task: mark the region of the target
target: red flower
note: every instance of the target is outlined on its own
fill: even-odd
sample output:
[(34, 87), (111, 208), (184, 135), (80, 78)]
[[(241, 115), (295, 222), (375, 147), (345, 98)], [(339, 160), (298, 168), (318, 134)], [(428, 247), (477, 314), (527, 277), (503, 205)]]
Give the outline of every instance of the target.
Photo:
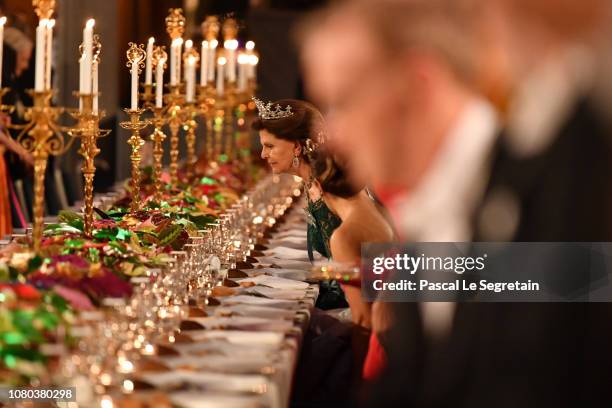
[(37, 289), (32, 286), (28, 284), (22, 284), (20, 283), (13, 286), (13, 290), (19, 298), (26, 300), (37, 300), (41, 298), (41, 293)]

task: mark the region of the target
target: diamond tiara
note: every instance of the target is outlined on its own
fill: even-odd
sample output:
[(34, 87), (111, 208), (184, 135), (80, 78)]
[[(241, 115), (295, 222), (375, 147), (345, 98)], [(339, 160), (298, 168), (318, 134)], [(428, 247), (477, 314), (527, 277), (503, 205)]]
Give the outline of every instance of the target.
[(272, 102), (264, 103), (263, 101), (254, 97), (252, 98), (256, 105), (260, 119), (267, 120), (272, 120), (290, 117), (295, 113), (291, 109), (291, 105), (287, 105), (285, 109), (281, 108), (281, 106), (277, 104), (274, 107)]

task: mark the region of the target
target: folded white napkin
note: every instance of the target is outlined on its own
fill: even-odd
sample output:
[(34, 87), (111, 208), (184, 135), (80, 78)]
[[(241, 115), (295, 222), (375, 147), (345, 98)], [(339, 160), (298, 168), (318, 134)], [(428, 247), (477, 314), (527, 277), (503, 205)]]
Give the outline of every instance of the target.
[(267, 287), (260, 286), (256, 286), (248, 289), (248, 293), (256, 293), (267, 297), (272, 299), (293, 300), (301, 300), (305, 298), (306, 294), (306, 290), (286, 289), (279, 289)]
[(308, 253), (306, 249), (298, 249), (279, 246), (263, 251), (266, 255), (283, 259), (290, 259), (304, 261), (308, 261)]
[(238, 304), (237, 305), (221, 306), (215, 308), (215, 316), (226, 316), (231, 313), (231, 314), (239, 316), (258, 317), (269, 319), (292, 319), (296, 316), (296, 311), (279, 308), (261, 306)]
[(251, 282), (257, 285), (261, 285), (266, 286), (277, 289), (304, 290), (308, 288), (309, 284), (304, 282), (293, 280), (275, 276), (263, 275), (264, 274), (256, 276), (242, 279), (238, 280), (238, 282)]
[(299, 304), (295, 300), (272, 299), (266, 298), (247, 295), (238, 295), (234, 296), (225, 297), (220, 299), (222, 305), (241, 304), (261, 305), (262, 306), (282, 308), (288, 308), (295, 309), (299, 308)]
[(301, 270), (299, 269), (277, 268), (262, 268), (258, 269), (254, 269), (242, 270), (250, 276), (256, 276), (262, 274), (281, 277), (287, 279), (301, 281), (306, 281), (311, 274), (310, 271)]
[(261, 397), (240, 395), (229, 395), (225, 393), (219, 393), (209, 392), (203, 393), (200, 391), (180, 391), (182, 392), (170, 393), (169, 397), (172, 403), (178, 406), (185, 408), (252, 408), (260, 406), (263, 403)]
[(201, 318), (197, 317), (189, 318), (188, 320), (193, 321), (201, 325), (206, 329), (222, 329), (226, 328), (236, 330), (252, 330), (275, 331), (283, 332), (291, 330), (293, 327), (293, 322), (288, 320), (273, 319), (267, 318), (244, 316), (221, 317), (215, 316)]
[[(283, 333), (268, 331), (250, 331), (246, 330), (242, 331), (232, 330), (196, 330), (183, 332), (195, 341), (204, 341), (221, 340), (226, 341), (229, 343), (241, 346), (247, 345), (250, 347), (267, 346), (274, 347), (279, 347), (285, 337)], [(193, 346), (193, 344), (185, 344), (186, 348)], [(178, 349), (179, 345), (176, 346)]]
[(257, 258), (259, 264), (263, 266), (272, 264), (277, 265), (283, 268), (298, 269), (306, 271), (310, 271), (313, 266), (309, 261), (299, 260), (284, 259), (276, 257), (267, 256)]

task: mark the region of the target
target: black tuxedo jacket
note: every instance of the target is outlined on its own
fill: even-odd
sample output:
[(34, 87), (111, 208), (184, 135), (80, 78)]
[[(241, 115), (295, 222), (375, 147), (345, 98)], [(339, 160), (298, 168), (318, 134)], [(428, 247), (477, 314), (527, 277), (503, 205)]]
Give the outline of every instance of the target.
[[(612, 303), (587, 304), (583, 303), (458, 303), (452, 330), (447, 338), (434, 342), (423, 336), (421, 316), (416, 303), (394, 303), (395, 326), (381, 338), (390, 358), (387, 370), (372, 390), (368, 405), (379, 407), (488, 407), (612, 407), (612, 317)], [(482, 232), (491, 231), (483, 222), (482, 213), (491, 199), (500, 191), (515, 208), (511, 211), (497, 211), (499, 215), (514, 214), (511, 220), (501, 220), (510, 235), (503, 240), (512, 241), (612, 241), (612, 133), (586, 99), (576, 104), (573, 114), (565, 122), (551, 145), (535, 157), (525, 159), (515, 158), (505, 146), (501, 137), (494, 152), (491, 176), (482, 204), (474, 215), (476, 241), (492, 240)]]

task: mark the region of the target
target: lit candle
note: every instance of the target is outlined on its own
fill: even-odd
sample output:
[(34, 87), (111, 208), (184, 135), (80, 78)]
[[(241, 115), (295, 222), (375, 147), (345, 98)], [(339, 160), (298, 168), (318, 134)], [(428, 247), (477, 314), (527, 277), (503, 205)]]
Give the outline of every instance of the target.
[(153, 47), (155, 40), (153, 37), (150, 37), (147, 44), (146, 54), (145, 79), (145, 84), (149, 86), (152, 82), (152, 61)]
[(180, 82), (180, 71), (181, 51), (183, 40), (182, 38), (177, 38), (172, 41), (170, 53), (170, 64), (171, 62), (170, 71), (170, 85), (178, 85)]
[(45, 42), (46, 36), (47, 19), (43, 19), (39, 21), (39, 24), (36, 29), (36, 44), (35, 67), (35, 91), (39, 92), (43, 91), (44, 87), (45, 54), (46, 50)]
[(250, 62), (250, 56), (245, 53), (239, 53), (238, 58), (238, 77), (237, 88), (240, 93), (246, 90), (247, 78), (247, 70), (249, 66)]
[(207, 61), (208, 69), (208, 73), (207, 78), (208, 82), (213, 82), (215, 78), (216, 55), (216, 49), (218, 45), (218, 40), (214, 39), (209, 43), (208, 58), (208, 63)]
[(0, 18), (0, 89), (2, 85), (2, 68), (3, 46), (4, 26), (7, 20), (8, 19), (4, 16)]
[(162, 58), (158, 62), (156, 68), (156, 107), (161, 109), (163, 98), (163, 83), (164, 65), (166, 60)]
[(194, 101), (195, 89), (195, 74), (196, 58), (193, 56), (189, 56), (186, 62), (185, 67), (186, 94), (186, 102), (190, 103)]
[(204, 87), (207, 83), (208, 67), (208, 52), (209, 46), (207, 40), (202, 41), (200, 67), (200, 85)]
[[(192, 40), (186, 40), (184, 44), (185, 45), (184, 54), (182, 55), (187, 55), (193, 46), (193, 44)], [(187, 80), (186, 75), (187, 77), (188, 68), (186, 64), (183, 69), (184, 69), (185, 82)]]
[(139, 61), (133, 61), (131, 67), (131, 109), (134, 110), (138, 109), (138, 69)]
[(250, 56), (250, 69), (248, 73), (249, 79), (250, 79), (254, 81), (256, 80), (256, 67), (258, 63), (259, 60), (258, 55), (254, 54)]
[(92, 109), (93, 113), (98, 113), (98, 61), (93, 61), (92, 68), (92, 95), (93, 93)]
[(236, 82), (236, 51), (238, 47), (238, 41), (234, 39), (224, 41), (224, 49), (226, 50), (227, 62), (227, 78), (229, 82)]
[(217, 96), (221, 97), (224, 93), (224, 81), (225, 77), (224, 72), (224, 68), (227, 61), (225, 57), (222, 56), (218, 58), (217, 65), (217, 80), (216, 84)]
[(93, 28), (95, 24), (95, 20), (90, 18), (87, 22), (83, 31), (83, 47), (84, 51), (83, 53), (84, 59), (83, 61), (84, 65), (82, 74), (83, 76), (83, 88), (82, 92), (87, 94), (91, 93), (92, 80), (91, 79), (92, 68), (93, 58)]
[(46, 37), (46, 45), (45, 68), (45, 89), (51, 89), (51, 76), (52, 54), (53, 30), (55, 23), (55, 19), (50, 19), (47, 24)]
[(254, 54), (255, 44), (253, 41), (247, 41), (245, 45), (247, 56), (248, 54), (248, 61), (246, 69), (247, 78), (251, 80), (254, 76), (254, 66), (251, 62), (253, 58)]

